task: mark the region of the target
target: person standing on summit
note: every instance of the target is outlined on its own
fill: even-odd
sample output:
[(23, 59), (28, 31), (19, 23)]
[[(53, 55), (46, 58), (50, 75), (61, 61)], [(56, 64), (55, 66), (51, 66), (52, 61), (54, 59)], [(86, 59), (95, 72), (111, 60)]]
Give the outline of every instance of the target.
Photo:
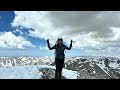
[(70, 47), (67, 47), (67, 46), (63, 44), (63, 40), (62, 37), (59, 37), (57, 41), (56, 40), (56, 44), (52, 47), (50, 47), (49, 39), (47, 39), (47, 43), (49, 50), (51, 50), (55, 49), (55, 63), (56, 67), (55, 74), (55, 79), (61, 79), (62, 69), (64, 65), (64, 61), (65, 57), (64, 51), (65, 49), (70, 50), (71, 50), (72, 44), (73, 41), (71, 39)]

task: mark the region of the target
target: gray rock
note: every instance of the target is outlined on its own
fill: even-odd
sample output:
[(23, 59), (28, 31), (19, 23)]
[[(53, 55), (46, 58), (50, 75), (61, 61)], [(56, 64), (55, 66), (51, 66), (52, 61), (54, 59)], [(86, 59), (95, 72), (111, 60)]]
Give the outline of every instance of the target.
[[(54, 78), (55, 76), (55, 69), (45, 68), (40, 69), (38, 70), (43, 73), (42, 79), (56, 79)], [(62, 74), (61, 80), (62, 79), (66, 79)]]

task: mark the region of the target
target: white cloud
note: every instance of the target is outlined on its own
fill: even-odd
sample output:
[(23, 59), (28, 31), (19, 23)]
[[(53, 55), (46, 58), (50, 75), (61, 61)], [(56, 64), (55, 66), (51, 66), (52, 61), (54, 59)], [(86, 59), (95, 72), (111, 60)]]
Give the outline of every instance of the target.
[[(39, 38), (50, 39), (51, 44), (56, 42), (57, 37), (62, 36), (67, 43), (68, 44), (70, 43), (70, 39), (72, 39), (75, 41), (73, 45), (73, 47), (79, 49), (98, 50), (103, 51), (108, 50), (109, 47), (116, 48), (116, 47), (120, 47), (120, 42), (119, 44), (120, 38), (120, 29), (118, 28), (120, 25), (120, 12), (118, 11), (41, 11), (22, 11), (15, 11), (15, 18), (12, 24), (13, 27), (18, 27), (16, 28), (23, 27), (29, 29), (29, 34), (28, 36)], [(119, 29), (114, 29), (117, 28)]]
[(12, 31), (14, 32), (13, 33), (19, 32), (21, 36), (22, 34), (23, 36), (23, 32), (21, 30), (17, 29)]
[(47, 46), (42, 47), (44, 46), (39, 46), (40, 50), (49, 50)]
[(34, 47), (34, 44), (33, 46), (31, 42), (26, 40), (26, 39), (21, 36), (16, 36), (11, 32), (0, 32), (0, 48), (12, 48), (25, 49), (26, 46)]

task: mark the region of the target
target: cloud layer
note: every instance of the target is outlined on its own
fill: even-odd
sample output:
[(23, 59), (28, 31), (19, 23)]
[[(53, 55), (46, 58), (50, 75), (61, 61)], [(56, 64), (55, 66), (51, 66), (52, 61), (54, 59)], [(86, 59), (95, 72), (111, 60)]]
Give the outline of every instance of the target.
[(33, 47), (34, 47), (34, 44), (33, 46), (31, 42), (26, 40), (26, 39), (21, 36), (16, 36), (11, 32), (0, 32), (0, 48), (14, 48), (21, 49), (25, 49), (26, 46)]
[(75, 41), (72, 47), (83, 50), (93, 50), (102, 51), (106, 50), (110, 51), (114, 49), (116, 49), (120, 47), (120, 27), (119, 29), (120, 23), (120, 12), (118, 11), (22, 11), (15, 11), (15, 18), (13, 22), (12, 21), (12, 26), (16, 28), (16, 29), (23, 28), (27, 28), (29, 33), (28, 36), (34, 37), (37, 38), (41, 38), (48, 39), (48, 37), (51, 41), (51, 43), (55, 43), (57, 37), (62, 36), (67, 44), (71, 43), (70, 42), (70, 39), (72, 39)]

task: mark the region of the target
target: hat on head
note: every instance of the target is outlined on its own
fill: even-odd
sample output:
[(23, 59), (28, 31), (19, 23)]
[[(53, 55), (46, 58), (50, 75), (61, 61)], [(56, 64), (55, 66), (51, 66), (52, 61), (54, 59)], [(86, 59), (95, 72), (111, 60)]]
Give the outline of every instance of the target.
[(63, 38), (62, 37), (58, 37), (58, 40), (62, 40), (63, 42)]

